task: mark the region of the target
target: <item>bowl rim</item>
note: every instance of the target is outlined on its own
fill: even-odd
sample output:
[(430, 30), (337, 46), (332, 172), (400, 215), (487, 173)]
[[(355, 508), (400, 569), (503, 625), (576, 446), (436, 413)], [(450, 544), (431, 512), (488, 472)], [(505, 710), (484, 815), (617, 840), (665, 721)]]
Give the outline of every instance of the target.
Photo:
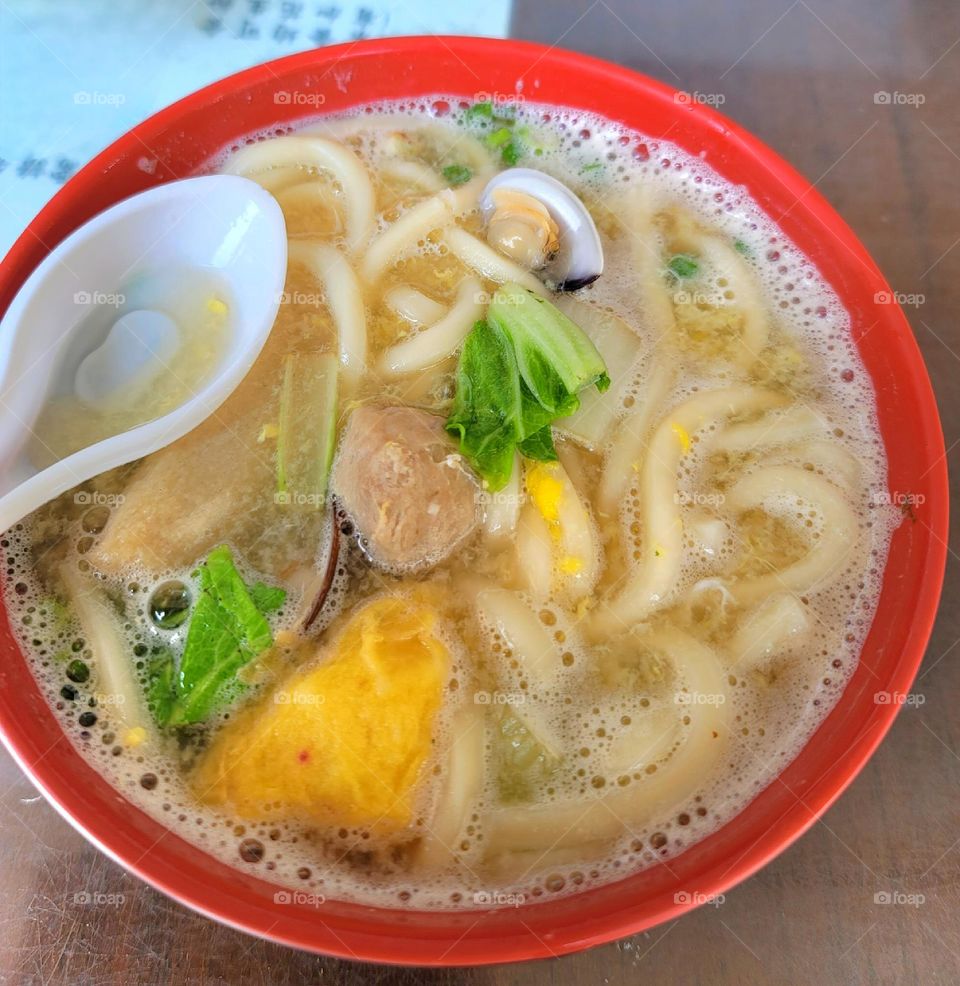
[[(200, 894), (175, 885), (177, 874), (130, 858), (102, 838), (93, 818), (84, 817), (83, 798), (51, 774), (40, 758), (32, 761), (25, 733), (0, 717), (0, 738), (24, 772), (64, 818), (111, 859), (170, 897), (221, 923), (256, 936), (320, 954), (400, 965), (481, 965), (566, 954), (642, 931), (698, 906), (697, 901), (678, 902), (647, 909), (642, 917), (626, 911), (602, 915), (584, 933), (546, 942), (535, 935), (521, 944), (514, 939), (455, 942), (445, 949), (431, 938), (414, 958), (397, 940), (363, 937), (356, 949), (336, 933), (279, 928), (263, 919), (211, 907)], [(16, 241), (0, 266), (0, 311), (5, 310), (12, 296), (49, 248), (38, 232), (74, 200), (80, 189), (102, 182), (115, 162), (136, 148), (142, 134), (170, 125), (188, 111), (290, 70), (337, 64), (355, 55), (427, 54), (439, 46), (463, 58), (483, 49), (531, 57), (537, 63), (547, 60), (570, 71), (604, 79), (621, 91), (642, 90), (653, 99), (676, 101), (677, 90), (636, 71), (581, 53), (525, 41), (445, 35), (371, 39), (309, 50), (262, 63), (219, 80), (163, 108), (118, 138), (89, 162), (57, 192)], [(939, 603), (947, 552), (948, 488), (943, 436), (935, 399), (918, 345), (898, 304), (886, 314), (910, 360), (904, 371), (916, 393), (923, 442), (933, 458), (928, 485), (937, 494), (930, 511), (928, 562), (922, 580), (914, 589), (916, 599), (903, 656), (888, 684), (893, 692), (907, 692), (921, 663)], [(749, 849), (729, 866), (712, 865), (701, 884), (707, 895), (724, 893), (765, 865), (813, 825), (859, 773), (896, 718), (900, 704), (880, 705), (856, 740), (811, 783), (808, 795), (782, 814)], [(796, 198), (803, 211), (847, 248), (874, 285), (889, 291), (889, 286), (858, 238), (812, 183), (752, 134), (708, 106), (689, 101), (676, 111), (692, 113)], [(596, 892), (591, 890), (566, 899), (579, 900)], [(132, 813), (140, 810), (127, 801), (123, 810)], [(747, 807), (727, 822), (721, 830), (737, 820)], [(552, 902), (530, 904), (534, 908), (551, 906)]]

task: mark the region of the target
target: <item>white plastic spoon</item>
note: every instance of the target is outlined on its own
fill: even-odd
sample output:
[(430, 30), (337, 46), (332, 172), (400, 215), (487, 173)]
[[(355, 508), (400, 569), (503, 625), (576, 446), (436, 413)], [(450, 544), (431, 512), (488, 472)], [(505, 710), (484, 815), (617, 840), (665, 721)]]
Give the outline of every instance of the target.
[[(161, 448), (189, 432), (217, 409), (244, 377), (264, 345), (277, 314), (286, 274), (287, 244), (284, 217), (274, 198), (254, 182), (238, 176), (214, 175), (169, 183), (129, 198), (92, 219), (65, 239), (30, 275), (0, 323), (0, 531), (5, 530), (43, 504), (92, 477)], [(181, 344), (184, 327), (177, 325), (164, 299), (176, 290), (176, 271), (212, 277), (229, 299), (227, 333), (215, 365), (193, 392), (168, 413), (91, 444), (39, 470), (27, 453), (32, 431), (48, 400), (71, 390), (70, 397), (109, 409), (118, 396), (147, 393), (170, 368), (171, 358)], [(136, 309), (124, 311), (124, 286), (132, 283)], [(157, 309), (143, 303), (151, 300), (151, 277)]]

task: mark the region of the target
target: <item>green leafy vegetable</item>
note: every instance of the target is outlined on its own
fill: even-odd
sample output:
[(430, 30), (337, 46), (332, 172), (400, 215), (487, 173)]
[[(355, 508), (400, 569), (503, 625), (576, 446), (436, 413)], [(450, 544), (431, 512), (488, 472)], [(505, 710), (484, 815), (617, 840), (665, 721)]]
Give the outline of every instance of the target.
[(579, 405), (576, 392), (594, 383), (602, 393), (611, 384), (602, 357), (587, 335), (569, 318), (546, 299), (514, 283), (506, 283), (495, 293), (488, 310), (488, 318), (498, 323), (514, 343), (521, 376), (539, 402), (552, 411), (554, 417), (572, 413)]
[(464, 343), (457, 369), (455, 402), (445, 427), (459, 439), (460, 452), (466, 456), (491, 490), (501, 490), (510, 478), (515, 450), (531, 458), (550, 462), (557, 458), (550, 426), (554, 419), (572, 414), (579, 406), (578, 391), (594, 384), (603, 392), (610, 384), (601, 355), (580, 328), (549, 302), (516, 284), (508, 283), (495, 293), (484, 321), (477, 322)]
[(452, 186), (456, 187), (466, 183), (472, 178), (473, 173), (470, 168), (460, 164), (452, 164), (442, 168), (442, 175)]
[(676, 254), (669, 262), (667, 266), (669, 271), (677, 278), (681, 280), (688, 279), (695, 277), (699, 270), (699, 264), (696, 258), (687, 254)]
[[(198, 570), (200, 592), (191, 617), (183, 654), (176, 675), (164, 664), (153, 670), (148, 688), (148, 702), (152, 701), (157, 710), (153, 715), (171, 725), (183, 725), (202, 721), (233, 699), (246, 687), (237, 680), (237, 671), (273, 644), (271, 629), (255, 599), (274, 608), (283, 602), (279, 591), (259, 583), (249, 590), (235, 567), (229, 547), (221, 546), (214, 549)], [(170, 707), (166, 705), (165, 695), (170, 695)], [(172, 688), (165, 690), (171, 680)]]
[(146, 698), (147, 706), (157, 725), (164, 727), (168, 725), (173, 714), (176, 700), (175, 693), (175, 678), (176, 670), (174, 657), (169, 651), (165, 651), (151, 660), (146, 671)]
[(528, 458), (540, 461), (557, 461), (558, 457), (552, 434), (552, 428), (548, 425), (519, 442), (517, 447), (521, 454)]
[(523, 152), (522, 144), (516, 137), (512, 127), (512, 121), (508, 121), (507, 125), (500, 127), (487, 136), (486, 143), (492, 150), (499, 150), (502, 163), (508, 166), (513, 166), (518, 162)]
[(279, 609), (284, 603), (286, 596), (286, 592), (283, 588), (269, 586), (262, 582), (257, 582), (248, 588), (252, 600), (259, 611), (264, 614)]
[(512, 140), (503, 146), (501, 153), (501, 159), (504, 164), (510, 166), (516, 165), (522, 156), (522, 148), (518, 141)]
[[(488, 132), (485, 137), (486, 144), (493, 150), (499, 152), (502, 164), (513, 167), (520, 159), (528, 142), (525, 137), (529, 132), (529, 127), (516, 127), (516, 109), (513, 105), (497, 103), (496, 108), (492, 102), (485, 101), (474, 104), (465, 111), (464, 121)], [(542, 154), (542, 149), (536, 146), (534, 153)]]
[(487, 144), (494, 149), (501, 147), (511, 141), (511, 128), (504, 126), (499, 128), (487, 137)]
[(748, 257), (752, 255), (752, 251), (749, 245), (744, 241), (738, 238), (734, 240), (734, 244), (733, 245), (735, 250), (742, 255)]
[(586, 173), (597, 172), (603, 168), (603, 162), (597, 161), (585, 165), (580, 169), (581, 173)]
[(491, 102), (478, 102), (467, 108), (464, 115), (466, 120), (473, 122), (481, 120), (491, 119), (493, 116), (493, 106)]
[(522, 417), (522, 406), (519, 374), (513, 349), (508, 338), (494, 322), (478, 321), (467, 336), (458, 363), (454, 403), (446, 425), (447, 430), (459, 437), (460, 450), (473, 464), (492, 489), (501, 489), (509, 480), (518, 439), (517, 426)]

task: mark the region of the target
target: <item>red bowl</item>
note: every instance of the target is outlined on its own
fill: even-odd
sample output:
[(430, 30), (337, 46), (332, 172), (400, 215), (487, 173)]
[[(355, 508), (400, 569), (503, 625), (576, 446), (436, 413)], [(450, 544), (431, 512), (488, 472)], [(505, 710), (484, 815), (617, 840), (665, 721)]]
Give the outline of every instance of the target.
[(76, 753), (42, 696), (4, 618), (0, 623), (0, 723), (4, 742), (28, 775), (66, 818), (113, 859), (165, 893), (204, 914), (253, 934), (320, 953), (384, 962), (429, 965), (482, 964), (563, 954), (642, 931), (745, 879), (804, 832), (854, 778), (890, 727), (900, 705), (876, 696), (907, 694), (924, 652), (941, 590), (946, 551), (948, 494), (943, 439), (930, 383), (908, 323), (898, 305), (877, 303), (891, 290), (860, 242), (810, 183), (739, 126), (659, 83), (619, 67), (566, 51), (516, 41), (425, 37), (366, 41), (306, 52), (250, 69), (203, 89), (157, 114), (122, 137), (71, 179), (29, 226), (0, 267), (0, 312), (49, 250), (87, 219), (132, 193), (197, 172), (213, 154), (255, 131), (288, 126), (317, 109), (276, 98), (278, 92), (323, 93), (325, 113), (380, 99), (447, 93), (477, 99), (480, 92), (513, 94), (520, 79), (527, 99), (593, 111), (698, 154), (727, 179), (743, 185), (824, 274), (851, 314), (854, 335), (877, 394), (892, 494), (910, 493), (915, 507), (893, 536), (879, 606), (856, 672), (833, 710), (793, 762), (734, 819), (675, 859), (610, 885), (562, 899), (485, 912), (445, 913), (379, 909), (331, 900), (320, 907), (274, 902), (275, 884), (212, 859), (126, 801)]

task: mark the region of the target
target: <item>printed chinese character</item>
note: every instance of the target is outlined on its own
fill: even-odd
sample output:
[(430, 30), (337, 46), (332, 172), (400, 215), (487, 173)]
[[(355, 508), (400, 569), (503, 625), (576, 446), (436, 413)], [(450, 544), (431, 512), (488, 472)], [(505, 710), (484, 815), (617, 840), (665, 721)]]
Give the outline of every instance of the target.
[(277, 24), (273, 32), (273, 37), (276, 42), (292, 42), (296, 39), (298, 32), (282, 24)]
[(49, 174), (50, 179), (60, 184), (64, 183), (72, 174), (76, 170), (77, 166), (76, 162), (66, 158), (60, 157)]
[(17, 175), (20, 177), (29, 177), (34, 178), (42, 176), (46, 166), (46, 160), (36, 158), (31, 155), (24, 159), (17, 168)]

